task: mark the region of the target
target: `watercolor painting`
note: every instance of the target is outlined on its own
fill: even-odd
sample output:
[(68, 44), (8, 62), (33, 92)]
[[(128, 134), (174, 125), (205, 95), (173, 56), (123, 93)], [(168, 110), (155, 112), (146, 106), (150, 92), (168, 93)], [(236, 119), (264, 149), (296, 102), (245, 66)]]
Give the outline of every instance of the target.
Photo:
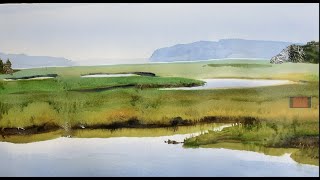
[(0, 171), (0, 177), (15, 176), (82, 176), (151, 177), (155, 176), (174, 177), (190, 176), (197, 177), (206, 176), (210, 177), (235, 176), (249, 177), (294, 176), (319, 176), (319, 4), (249, 4), (216, 3), (208, 4), (169, 3), (53, 4), (30, 3), (26, 4), (0, 4)]

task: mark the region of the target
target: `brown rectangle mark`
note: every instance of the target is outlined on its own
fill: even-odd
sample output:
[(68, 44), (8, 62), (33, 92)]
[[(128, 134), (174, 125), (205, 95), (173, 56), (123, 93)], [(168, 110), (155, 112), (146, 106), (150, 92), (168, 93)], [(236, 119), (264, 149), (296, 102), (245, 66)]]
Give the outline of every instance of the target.
[(311, 108), (311, 97), (306, 97), (300, 96), (302, 97), (290, 97), (290, 108)]

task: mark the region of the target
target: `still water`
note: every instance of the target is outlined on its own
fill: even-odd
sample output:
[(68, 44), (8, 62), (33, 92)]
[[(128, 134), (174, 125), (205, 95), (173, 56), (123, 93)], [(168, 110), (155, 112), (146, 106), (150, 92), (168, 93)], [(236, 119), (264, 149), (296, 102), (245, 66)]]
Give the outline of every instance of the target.
[(162, 88), (159, 90), (195, 90), (214, 89), (220, 89), (239, 88), (248, 88), (252, 87), (269, 86), (279, 85), (288, 84), (294, 83), (294, 82), (287, 80), (269, 80), (251, 79), (199, 79), (206, 82), (204, 86), (188, 87), (168, 88)]
[[(289, 153), (282, 156), (271, 156), (260, 153), (238, 150), (231, 150), (220, 148), (185, 148), (180, 144), (167, 144), (163, 142), (169, 139), (179, 141), (183, 141), (185, 138), (198, 135), (200, 133), (188, 133), (154, 137), (122, 137), (100, 138), (61, 138), (45, 141), (23, 144), (16, 144), (4, 142), (0, 142), (0, 157), (1, 161), (0, 170), (0, 176), (319, 176), (319, 171), (318, 166), (300, 164), (291, 159)], [(214, 127), (213, 130), (220, 130), (228, 125), (218, 127)]]
[(83, 78), (92, 78), (107, 77), (123, 77), (136, 76), (140, 76), (136, 74), (131, 74), (127, 73), (129, 74), (100, 74), (84, 75), (80, 76)]

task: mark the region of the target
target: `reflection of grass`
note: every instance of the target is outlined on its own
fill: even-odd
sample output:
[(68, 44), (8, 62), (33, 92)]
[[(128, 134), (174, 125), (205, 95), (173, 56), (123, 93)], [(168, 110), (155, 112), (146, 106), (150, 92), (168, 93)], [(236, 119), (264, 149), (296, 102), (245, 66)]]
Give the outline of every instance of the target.
[(0, 141), (6, 142), (19, 143), (26, 143), (42, 141), (54, 139), (60, 137), (61, 137), (62, 133), (63, 133), (62, 130), (58, 130), (56, 131), (45, 133), (29, 135), (19, 136), (21, 135), (6, 136), (8, 137), (4, 138), (0, 136)]
[(67, 132), (63, 130), (59, 130), (51, 132), (46, 133), (42, 133), (24, 136), (18, 135), (7, 136), (4, 138), (0, 135), (0, 141), (16, 143), (27, 143), (47, 140), (54, 139), (63, 136), (71, 135), (72, 137), (81, 138), (98, 138), (121, 137), (151, 137), (168, 136), (178, 134), (187, 134), (203, 132), (209, 129), (216, 128), (224, 124), (215, 123), (213, 124), (204, 124), (192, 126), (183, 126), (175, 128), (154, 128), (150, 129), (146, 128), (124, 128), (115, 130), (99, 129), (82, 129), (74, 130)]
[(208, 66), (213, 67), (229, 67), (244, 68), (263, 68), (272, 67), (272, 65), (270, 64), (248, 64), (242, 63), (238, 64), (232, 63), (233, 64), (229, 63), (231, 64), (208, 64)]
[(301, 149), (292, 154), (291, 156), (295, 161), (306, 164), (310, 164), (319, 166), (319, 147), (315, 147), (317, 148), (307, 148)]
[(241, 150), (258, 152), (263, 153), (267, 155), (280, 156), (285, 154), (286, 153), (292, 153), (296, 151), (297, 151), (297, 149), (291, 148), (274, 148), (270, 147), (258, 146), (254, 144), (246, 144), (238, 143), (226, 142), (222, 142), (220, 143), (210, 144), (206, 145), (202, 145), (199, 147), (208, 148), (222, 148), (236, 150)]
[(98, 138), (119, 137), (151, 137), (168, 136), (178, 134), (185, 134), (196, 133), (206, 131), (209, 129), (212, 129), (220, 126), (224, 124), (220, 124), (214, 123), (216, 124), (204, 124), (192, 126), (183, 126), (176, 128), (150, 128), (152, 129), (144, 128), (124, 128), (112, 131), (113, 130), (105, 130), (101, 129), (93, 130), (87, 129), (75, 130), (71, 133), (73, 137), (88, 138)]
[[(310, 121), (311, 120), (302, 122), (294, 121), (290, 123), (286, 122), (280, 122), (264, 121), (251, 124), (242, 124), (238, 126), (230, 127), (226, 128), (220, 132), (211, 132), (203, 134), (199, 136), (187, 139), (184, 144), (187, 147), (223, 147), (233, 149), (238, 149), (254, 151), (274, 155), (279, 155), (283, 154), (282, 150), (277, 148), (285, 147), (283, 148), (299, 148), (299, 151), (293, 151), (292, 157), (299, 162), (315, 164), (319, 161), (319, 146), (318, 141), (316, 138), (319, 134), (319, 124), (318, 120)], [(300, 137), (304, 138), (306, 140), (299, 140)], [(231, 144), (233, 143), (244, 143), (242, 144)], [(269, 149), (273, 147), (277, 149)]]
[(279, 156), (283, 155), (286, 153), (290, 153), (291, 155), (290, 157), (296, 161), (300, 163), (307, 164), (315, 165), (319, 166), (319, 158), (318, 156), (319, 152), (319, 148), (309, 148), (305, 149), (293, 148), (280, 148), (266, 147), (253, 144), (249, 144), (226, 142), (222, 142), (220, 143), (210, 144), (206, 145), (202, 145), (199, 147), (208, 148), (222, 148), (235, 150), (239, 150), (252, 151), (267, 154), (265, 155)]

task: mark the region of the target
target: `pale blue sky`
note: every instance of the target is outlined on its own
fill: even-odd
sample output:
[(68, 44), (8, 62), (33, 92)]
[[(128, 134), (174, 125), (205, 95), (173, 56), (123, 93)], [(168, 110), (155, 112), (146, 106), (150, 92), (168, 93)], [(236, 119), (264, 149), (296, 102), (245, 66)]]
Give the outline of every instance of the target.
[(201, 40), (210, 40), (214, 41), (225, 38), (237, 38), (263, 40), (274, 40), (296, 42), (304, 42), (312, 40), (319, 40), (319, 4), (209, 4), (129, 4), (123, 3), (121, 4), (36, 4), (0, 5), (0, 52), (11, 53), (23, 53), (33, 55), (43, 55), (63, 57), (75, 60), (115, 58), (148, 58), (155, 49), (181, 43), (188, 43)]

